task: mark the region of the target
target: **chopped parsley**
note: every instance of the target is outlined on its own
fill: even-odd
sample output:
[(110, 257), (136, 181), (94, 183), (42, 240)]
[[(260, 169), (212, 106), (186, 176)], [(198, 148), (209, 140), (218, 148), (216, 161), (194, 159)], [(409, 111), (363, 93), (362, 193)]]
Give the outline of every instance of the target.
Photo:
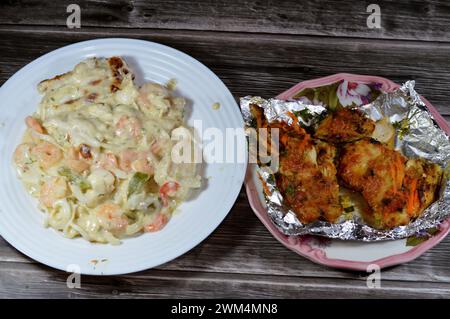
[(347, 214), (348, 213), (354, 212), (355, 208), (354, 210), (354, 206), (348, 206), (350, 207), (345, 207), (344, 210)]
[(289, 196), (293, 196), (295, 194), (295, 190), (293, 186), (291, 185), (287, 185), (289, 186), (285, 189), (285, 193)]
[(427, 234), (416, 236), (414, 235), (407, 238), (406, 242), (406, 246), (416, 246), (422, 243), (438, 233), (440, 231), (436, 228), (431, 228), (426, 231)]
[(150, 177), (149, 175), (141, 172), (136, 172), (132, 177), (129, 183), (128, 187), (128, 191), (127, 195), (128, 197), (135, 193), (139, 192), (143, 187)]
[(303, 109), (303, 110), (293, 112), (295, 116), (300, 117), (306, 122), (308, 122), (313, 118), (313, 114), (307, 109)]
[(409, 126), (409, 122), (407, 118), (404, 119), (400, 121), (396, 122), (395, 122), (392, 124), (395, 129), (397, 130), (399, 138), (402, 139), (403, 139), (404, 136), (408, 134), (410, 130)]
[(73, 171), (66, 167), (62, 167), (58, 170), (58, 174), (68, 179), (70, 183), (77, 184), (80, 188), (80, 189), (84, 194), (87, 190), (92, 189), (92, 188), (91, 184), (83, 177), (77, 174), (73, 173)]
[(414, 113), (410, 114), (409, 114), (403, 119), (399, 121), (392, 123), (393, 126), (397, 131), (399, 138), (399, 139), (403, 139), (404, 136), (410, 133), (410, 121), (419, 111), (420, 110), (416, 110)]

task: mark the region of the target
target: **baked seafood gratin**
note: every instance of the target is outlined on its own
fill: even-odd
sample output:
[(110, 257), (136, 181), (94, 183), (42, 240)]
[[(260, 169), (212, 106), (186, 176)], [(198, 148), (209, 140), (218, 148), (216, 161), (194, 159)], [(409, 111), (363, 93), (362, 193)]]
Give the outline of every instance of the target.
[(121, 238), (145, 232), (158, 231), (165, 226), (179, 203), (187, 199), (191, 190), (200, 187), (202, 178), (197, 174), (195, 162), (175, 162), (172, 157), (178, 140), (193, 142), (192, 131), (183, 123), (185, 99), (173, 95), (171, 85), (164, 86), (154, 83), (147, 83), (138, 88), (134, 83), (134, 75), (123, 59), (119, 57), (105, 58), (90, 58), (76, 65), (72, 71), (41, 82), (37, 88), (43, 96), (36, 113), (26, 118), (27, 129), (21, 144), (17, 146), (13, 158), (19, 177), (30, 194), (39, 199), (39, 206), (46, 214), (46, 224), (70, 238), (81, 236), (91, 242), (118, 244)]

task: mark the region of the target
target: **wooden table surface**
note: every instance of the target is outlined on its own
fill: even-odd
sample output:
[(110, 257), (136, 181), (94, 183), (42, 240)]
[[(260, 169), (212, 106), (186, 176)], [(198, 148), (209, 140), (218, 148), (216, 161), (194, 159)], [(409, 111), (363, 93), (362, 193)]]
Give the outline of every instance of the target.
[[(376, 1), (381, 9), (381, 29), (368, 29), (366, 8), (372, 1), (307, 1), (231, 0), (173, 1), (113, 0), (73, 1), (8, 0), (0, 3), (0, 85), (23, 66), (43, 54), (68, 44), (89, 39), (111, 37), (136, 38), (159, 42), (183, 51), (204, 63), (224, 81), (236, 98), (245, 95), (274, 96), (300, 81), (341, 72), (378, 75), (400, 83), (410, 79), (416, 80), (418, 90), (450, 120), (450, 2), (444, 1)], [(367, 289), (365, 273), (336, 270), (315, 264), (293, 253), (277, 242), (255, 216), (248, 203), (245, 192), (241, 191), (239, 198), (225, 221), (203, 242), (191, 251), (171, 262), (151, 270), (123, 276), (105, 277), (82, 276), (82, 289), (69, 289), (66, 285), (67, 274), (37, 263), (15, 250), (0, 237), (0, 298), (23, 297), (110, 297), (114, 298), (145, 297), (205, 298), (212, 297), (292, 298), (333, 297), (341, 298), (364, 297), (450, 297), (450, 237), (414, 261), (382, 271), (381, 289)], [(75, 2), (81, 6), (81, 29), (66, 28), (67, 5)]]

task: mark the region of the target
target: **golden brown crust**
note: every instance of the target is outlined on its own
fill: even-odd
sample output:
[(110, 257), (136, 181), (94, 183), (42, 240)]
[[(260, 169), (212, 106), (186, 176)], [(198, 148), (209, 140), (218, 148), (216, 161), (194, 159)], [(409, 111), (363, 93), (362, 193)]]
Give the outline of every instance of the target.
[[(441, 167), (422, 159), (408, 159), (389, 145), (371, 138), (375, 128), (375, 122), (365, 117), (359, 110), (340, 109), (323, 120), (314, 135), (321, 140), (314, 140), (298, 123), (294, 115), (288, 113), (294, 120), (292, 125), (281, 122), (268, 123), (261, 108), (254, 105), (251, 110), (256, 121), (257, 128), (268, 128), (270, 137), (270, 129), (275, 128), (279, 129), (280, 149), (279, 157), (280, 165), (279, 171), (276, 175), (276, 182), (287, 206), (295, 212), (302, 223), (308, 223), (319, 220), (334, 222), (342, 215), (343, 209), (340, 203), (338, 177), (342, 185), (353, 191), (359, 192), (366, 203), (363, 207), (361, 213), (368, 224), (376, 228), (387, 229), (407, 224), (420, 215), (436, 198), (442, 173)], [(387, 136), (386, 141), (391, 141), (393, 137), (388, 134), (377, 134), (383, 137)], [(334, 145), (329, 143), (339, 143), (340, 153)], [(339, 160), (338, 170), (335, 163), (337, 156)], [(270, 150), (270, 142), (265, 146)]]
[(405, 182), (404, 183), (405, 190), (408, 195), (408, 201), (407, 206), (408, 212), (413, 217), (419, 216), (423, 210), (433, 203), (438, 195), (439, 187), (441, 181), (443, 169), (438, 165), (419, 158), (415, 159), (410, 159), (406, 164)]
[(122, 73), (128, 74), (128, 69), (124, 68), (124, 64), (123, 60), (119, 57), (112, 57), (108, 59), (108, 62), (110, 66), (113, 77), (113, 82), (111, 85), (111, 92), (115, 92), (120, 89), (123, 78)]
[(294, 211), (302, 223), (309, 223), (318, 220), (333, 222), (342, 214), (342, 208), (339, 202), (339, 187), (336, 176), (336, 168), (334, 164), (336, 149), (333, 145), (320, 141), (314, 141), (297, 122), (290, 126), (282, 122), (268, 124), (264, 117), (261, 109), (255, 106), (251, 108), (258, 128), (278, 128), (280, 144), (279, 171), (276, 175), (277, 185), (288, 207)]
[[(111, 82), (110, 87), (110, 91), (113, 93), (121, 89), (122, 83), (124, 76), (130, 73), (130, 72), (125, 62), (121, 57), (113, 56), (113, 57), (106, 59), (110, 74), (107, 78), (96, 79), (89, 82), (89, 86), (94, 87), (99, 85), (102, 81), (106, 81)], [(64, 74), (56, 75), (55, 77), (41, 81), (38, 86), (39, 91), (42, 93), (46, 92), (48, 90), (52, 90), (57, 89), (61, 86), (67, 81), (71, 79), (76, 72), (77, 71), (73, 70)], [(93, 59), (92, 61), (97, 67), (99, 63), (99, 59)]]
[(407, 224), (413, 219), (417, 217), (435, 200), (435, 196), (439, 183), (442, 170), (439, 166), (421, 159), (413, 159), (407, 160), (400, 152), (393, 150), (382, 144), (370, 139), (365, 139), (344, 146), (340, 159), (338, 175), (349, 188), (360, 191), (370, 207), (370, 211), (363, 212), (368, 223), (377, 228), (390, 228)]
[(375, 122), (368, 118), (360, 111), (356, 109), (344, 108), (338, 108), (336, 111), (328, 115), (325, 119), (321, 121), (315, 133), (315, 137), (333, 143), (339, 143), (355, 141), (365, 137), (370, 137), (375, 129)]

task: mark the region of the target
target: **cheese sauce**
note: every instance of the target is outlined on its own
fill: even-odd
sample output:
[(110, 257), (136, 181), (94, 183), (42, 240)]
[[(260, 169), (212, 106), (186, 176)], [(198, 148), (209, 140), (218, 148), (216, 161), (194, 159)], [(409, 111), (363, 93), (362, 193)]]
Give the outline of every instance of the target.
[(189, 143), (193, 143), (191, 129), (185, 126), (183, 118), (185, 99), (172, 95), (172, 88), (149, 82), (139, 88), (133, 83), (134, 77), (124, 60), (119, 57), (113, 57), (108, 59), (92, 58), (78, 64), (72, 71), (41, 82), (37, 88), (43, 97), (36, 113), (25, 119), (28, 127), (21, 144), (15, 149), (14, 160), (18, 174), (29, 193), (39, 199), (40, 208), (47, 213), (47, 225), (61, 231), (69, 238), (80, 236), (90, 241), (116, 244), (123, 238), (137, 233), (158, 231), (167, 223), (177, 205), (188, 197), (191, 189), (201, 187), (201, 178), (196, 172), (196, 163), (175, 163), (172, 159), (172, 152), (181, 134)]

